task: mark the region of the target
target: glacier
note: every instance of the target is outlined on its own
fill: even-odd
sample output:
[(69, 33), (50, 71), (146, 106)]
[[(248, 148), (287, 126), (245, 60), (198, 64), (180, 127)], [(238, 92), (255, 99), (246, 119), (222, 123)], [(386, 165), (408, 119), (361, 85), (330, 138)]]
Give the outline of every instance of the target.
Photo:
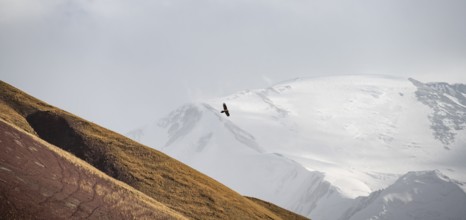
[[(379, 76), (360, 75), (305, 78), (299, 78), (279, 83), (266, 89), (244, 90), (229, 96), (183, 105), (167, 116), (129, 132), (128, 137), (159, 150), (210, 176), (242, 194), (266, 200), (303, 215), (316, 219), (464, 219), (466, 179), (466, 97), (466, 88), (463, 84), (423, 83), (417, 80)], [(222, 102), (227, 103), (232, 116), (228, 118), (220, 114)]]

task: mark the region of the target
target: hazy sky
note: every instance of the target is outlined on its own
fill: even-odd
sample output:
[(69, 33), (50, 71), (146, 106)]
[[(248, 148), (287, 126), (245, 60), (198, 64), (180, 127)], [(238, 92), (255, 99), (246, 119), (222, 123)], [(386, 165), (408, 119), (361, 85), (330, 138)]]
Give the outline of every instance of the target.
[(460, 0), (277, 0), (0, 0), (0, 79), (9, 83), (47, 102), (119, 132), (125, 132), (165, 115), (169, 111), (187, 102), (227, 95), (242, 89), (263, 88), (280, 81), (302, 76), (354, 74), (380, 74), (414, 78), (424, 81), (466, 82), (466, 0)]

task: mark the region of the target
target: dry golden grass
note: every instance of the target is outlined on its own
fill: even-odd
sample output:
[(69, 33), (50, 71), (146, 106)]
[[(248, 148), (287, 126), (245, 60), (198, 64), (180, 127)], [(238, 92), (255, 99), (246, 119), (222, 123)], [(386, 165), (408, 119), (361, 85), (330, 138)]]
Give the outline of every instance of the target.
[(246, 197), (249, 199), (259, 204), (264, 207), (265, 207), (275, 213), (283, 219), (290, 220), (304, 220), (309, 219), (305, 217), (292, 212), (278, 206), (274, 204), (260, 200), (260, 199), (250, 197)]
[[(30, 134), (35, 135), (49, 142), (74, 154), (108, 175), (129, 185), (159, 202), (189, 218), (196, 219), (282, 219), (285, 215), (287, 219), (294, 215), (285, 210), (272, 208), (242, 196), (211, 178), (158, 151), (135, 142), (121, 135), (47, 104), (5, 83), (0, 81), (0, 118), (19, 127)], [(290, 219), (299, 219), (298, 217)]]

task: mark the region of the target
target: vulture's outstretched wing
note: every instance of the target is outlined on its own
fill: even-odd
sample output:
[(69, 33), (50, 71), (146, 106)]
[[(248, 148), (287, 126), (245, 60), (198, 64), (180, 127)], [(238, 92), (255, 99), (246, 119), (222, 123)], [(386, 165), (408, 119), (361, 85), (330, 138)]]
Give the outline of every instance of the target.
[(230, 116), (229, 111), (225, 103), (223, 103), (223, 111), (221, 111), (221, 113), (225, 113), (228, 117)]

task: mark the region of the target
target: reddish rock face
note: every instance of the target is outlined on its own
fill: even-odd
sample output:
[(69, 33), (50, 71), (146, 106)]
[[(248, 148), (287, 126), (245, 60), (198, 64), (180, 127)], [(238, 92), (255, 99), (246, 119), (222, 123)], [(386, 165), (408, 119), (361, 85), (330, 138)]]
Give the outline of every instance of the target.
[(141, 196), (105, 177), (88, 166), (81, 166), (79, 159), (71, 159), (70, 155), (66, 156), (61, 150), (52, 150), (50, 145), (44, 143), (0, 120), (0, 216), (10, 219), (55, 219), (74, 218), (81, 219), (85, 218), (96, 219), (125, 219), (156, 218), (177, 219), (166, 211), (161, 211)]

